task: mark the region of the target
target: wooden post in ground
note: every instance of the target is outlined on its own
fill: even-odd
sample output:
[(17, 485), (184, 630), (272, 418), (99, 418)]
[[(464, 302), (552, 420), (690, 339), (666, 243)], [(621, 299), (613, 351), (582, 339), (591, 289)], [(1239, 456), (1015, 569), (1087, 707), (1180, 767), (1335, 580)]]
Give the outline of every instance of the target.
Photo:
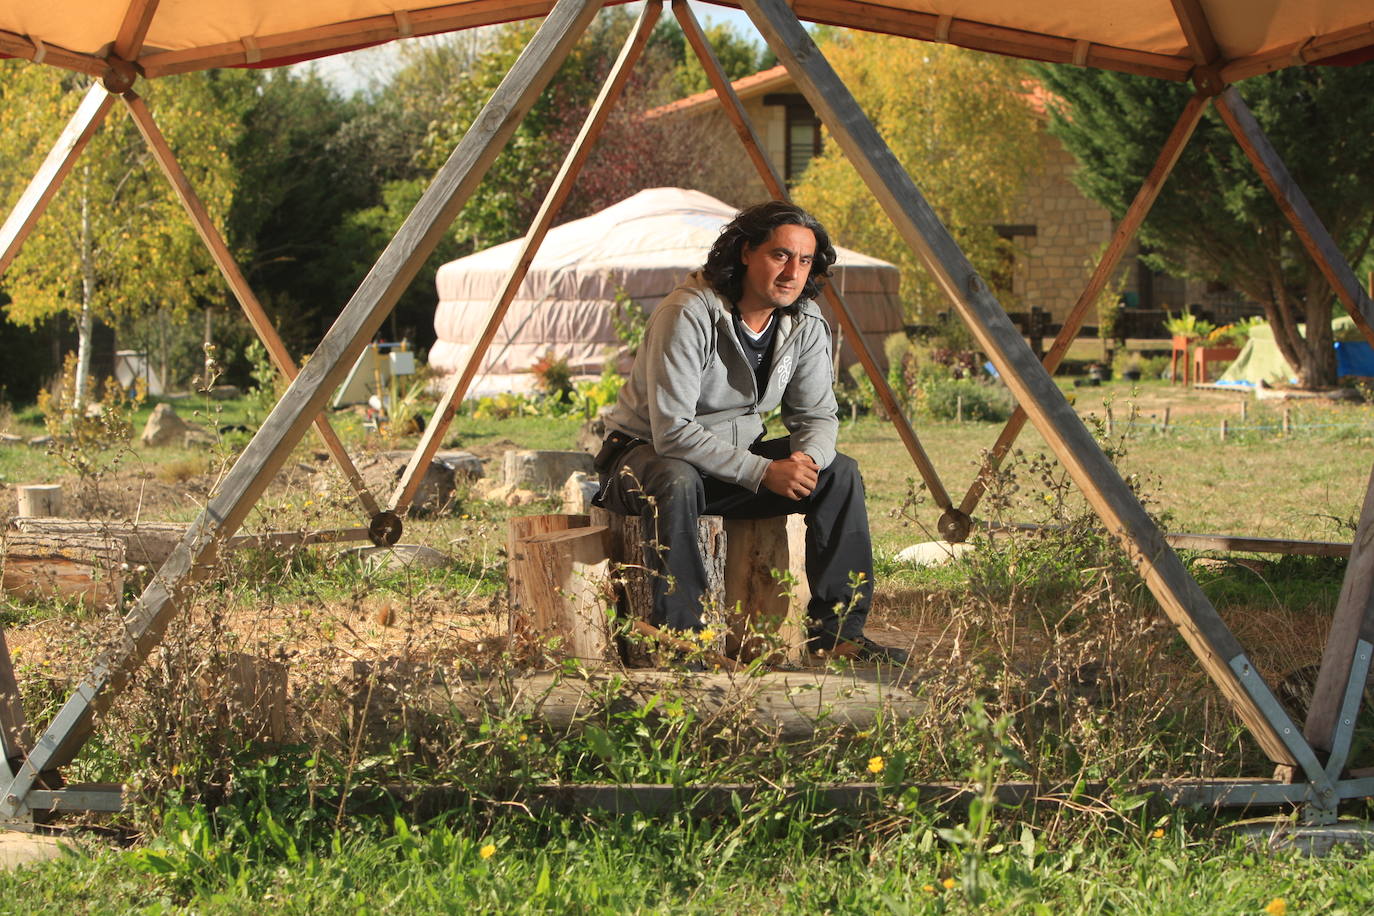
[(661, 10), (660, 0), (649, 0), (644, 7), (563, 162), (532, 223), (505, 284), (491, 304), (486, 324), (462, 369), (454, 375), (435, 410), (409, 463), (403, 472), (391, 499), (391, 511), (401, 516), (408, 510), (423, 480), (424, 475), (477, 371), (545, 237), (565, 202), (606, 121), (646, 44)]
[[(934, 502), (944, 513), (940, 521), (941, 534), (950, 540), (963, 541), (970, 528), (967, 516), (956, 509), (938, 473), (906, 416), (844, 299), (831, 283), (825, 283), (822, 291), (840, 326), (840, 333), (849, 339), (856, 355), (873, 385), (877, 396), (894, 425)], [(728, 119), (734, 128), (769, 193), (777, 200), (791, 200), (785, 184), (766, 154), (751, 121), (686, 0), (673, 0), (674, 13), (689, 44), (700, 61)]]
[(1116, 533), (1154, 595), (1267, 754), (1277, 763), (1296, 763), (1319, 790), (1331, 790), (1331, 782), (1316, 757), (1245, 654), (1244, 650), (1101, 450), (1006, 316), (984, 280), (977, 274), (784, 0), (742, 0), (742, 6), (891, 218), (903, 239), (913, 248), (954, 304), (1018, 401), (1110, 531)]
[(160, 640), (189, 578), (213, 559), (218, 543), (236, 531), (355, 361), (487, 171), (526, 112), (601, 6), (596, 0), (559, 0), (386, 249), (298, 376), (220, 484), (219, 491), (124, 620), (121, 645), (102, 656), (52, 720), (12, 782), (0, 796), (0, 816), (21, 816), (29, 810), (25, 801), (40, 772), (67, 763), (83, 744), (95, 719), (121, 691), (134, 668)]

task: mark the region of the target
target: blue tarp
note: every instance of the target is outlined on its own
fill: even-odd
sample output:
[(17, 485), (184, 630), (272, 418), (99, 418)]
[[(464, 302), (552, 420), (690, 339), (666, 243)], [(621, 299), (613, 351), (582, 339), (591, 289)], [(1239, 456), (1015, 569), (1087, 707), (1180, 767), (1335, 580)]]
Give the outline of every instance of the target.
[(1374, 377), (1374, 348), (1366, 341), (1356, 341), (1348, 342), (1336, 341), (1337, 376), (1351, 376)]

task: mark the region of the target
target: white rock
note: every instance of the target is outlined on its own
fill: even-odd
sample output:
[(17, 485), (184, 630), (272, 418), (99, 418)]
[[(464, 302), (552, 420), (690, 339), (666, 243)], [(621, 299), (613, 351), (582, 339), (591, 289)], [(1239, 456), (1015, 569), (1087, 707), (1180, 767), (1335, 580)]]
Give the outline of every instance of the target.
[(563, 513), (568, 514), (588, 514), (592, 499), (599, 489), (599, 477), (582, 471), (576, 471), (569, 476), (563, 487)]
[(970, 543), (952, 543), (944, 541), (931, 541), (912, 545), (905, 548), (896, 555), (897, 562), (917, 566), (934, 566), (943, 565), (973, 549)]

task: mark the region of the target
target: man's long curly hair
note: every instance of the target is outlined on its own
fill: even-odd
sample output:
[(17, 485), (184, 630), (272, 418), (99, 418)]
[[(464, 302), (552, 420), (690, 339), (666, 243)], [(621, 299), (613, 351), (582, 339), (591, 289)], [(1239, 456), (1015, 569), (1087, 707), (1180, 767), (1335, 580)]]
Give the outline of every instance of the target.
[[(797, 225), (811, 230), (815, 236), (816, 246), (809, 276), (798, 299), (815, 299), (819, 296), (821, 283), (828, 276), (837, 256), (827, 233), (818, 220), (800, 207), (781, 201), (770, 201), (741, 210), (724, 228), (708, 254), (702, 273), (708, 283), (731, 303), (737, 303), (742, 295), (745, 269), (740, 257), (746, 246), (751, 249), (762, 245), (777, 227), (784, 225)], [(795, 311), (798, 305), (794, 302), (787, 311)]]

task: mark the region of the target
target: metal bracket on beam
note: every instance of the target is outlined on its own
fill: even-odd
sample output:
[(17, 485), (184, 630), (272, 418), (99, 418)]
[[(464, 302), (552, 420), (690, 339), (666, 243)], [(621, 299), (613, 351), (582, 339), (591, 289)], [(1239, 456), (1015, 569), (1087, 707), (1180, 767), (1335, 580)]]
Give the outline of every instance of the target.
[(368, 537), (376, 547), (394, 546), (399, 540), (403, 530), (403, 521), (396, 512), (389, 510), (384, 510), (373, 516), (368, 527)]
[(1334, 731), (1326, 769), (1327, 775), (1333, 780), (1338, 778), (1348, 759), (1356, 723), (1374, 652), (1374, 645), (1361, 638), (1357, 642), (1348, 677), (1347, 684)]
[(966, 541), (972, 530), (973, 522), (971, 517), (960, 509), (952, 507), (942, 514), (937, 524), (937, 530), (944, 540), (951, 543), (962, 543)]
[(1278, 736), (1306, 777), (1311, 786), (1310, 799), (1304, 806), (1304, 822), (1312, 824), (1334, 823), (1339, 800), (1335, 787), (1312, 748), (1244, 653), (1229, 660), (1229, 666), (1262, 714), (1273, 726)]

